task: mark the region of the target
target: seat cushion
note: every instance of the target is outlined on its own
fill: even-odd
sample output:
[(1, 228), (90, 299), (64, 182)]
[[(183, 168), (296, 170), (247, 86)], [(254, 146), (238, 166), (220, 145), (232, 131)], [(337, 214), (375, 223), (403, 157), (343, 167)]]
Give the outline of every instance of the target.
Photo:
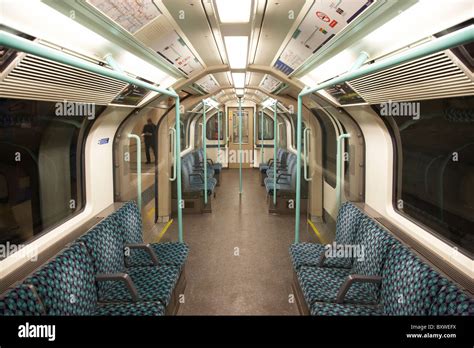
[[(180, 268), (176, 266), (160, 266), (158, 267), (138, 267), (130, 268), (126, 271), (130, 276), (136, 288), (141, 301), (158, 301), (165, 306), (169, 304), (173, 291), (177, 283), (180, 273)], [(100, 301), (113, 302), (127, 302), (132, 301), (129, 291), (122, 281), (110, 281), (111, 286), (99, 298)]]
[[(167, 242), (163, 243), (156, 243), (150, 244), (158, 258), (159, 264), (162, 265), (172, 265), (177, 266), (181, 269), (186, 262), (189, 250), (188, 246), (184, 243), (174, 242)], [(153, 265), (149, 255), (146, 251), (139, 249), (130, 249), (130, 256), (125, 258), (126, 263), (128, 267), (145, 266), (149, 266)]]
[(321, 255), (325, 249), (324, 245), (315, 243), (297, 243), (291, 245), (289, 249), (290, 251), (290, 257), (294, 268), (297, 272), (302, 266), (315, 266), (315, 267), (319, 265), (319, 260)]
[(368, 306), (352, 304), (345, 304), (327, 303), (319, 302), (313, 304), (310, 309), (310, 314), (314, 316), (366, 316), (381, 315), (381, 308), (373, 306)]
[(474, 316), (474, 298), (461, 290), (453, 283), (443, 278), (443, 282), (444, 284), (438, 294), (437, 294), (429, 311), (429, 315), (440, 316)]
[(137, 302), (133, 303), (108, 303), (100, 304), (96, 309), (94, 315), (101, 316), (162, 316), (165, 314), (165, 310), (164, 306), (160, 303), (154, 302)]
[(97, 302), (97, 291), (95, 283), (95, 274), (92, 262), (84, 245), (76, 243), (65, 250), (25, 280), (25, 284), (31, 284), (36, 290), (40, 299), (44, 305), (47, 315), (57, 315), (61, 316), (68, 315), (93, 315)]
[[(335, 302), (340, 288), (350, 273), (349, 269), (343, 269), (320, 267), (317, 268), (313, 267), (302, 266), (298, 272), (297, 277), (305, 298), (308, 307), (317, 302)], [(354, 283), (350, 288), (346, 294), (344, 303), (370, 304), (376, 304), (377, 298), (360, 283)]]
[(37, 316), (45, 314), (45, 310), (33, 286), (28, 284), (19, 284), (5, 293), (0, 299), (0, 316)]

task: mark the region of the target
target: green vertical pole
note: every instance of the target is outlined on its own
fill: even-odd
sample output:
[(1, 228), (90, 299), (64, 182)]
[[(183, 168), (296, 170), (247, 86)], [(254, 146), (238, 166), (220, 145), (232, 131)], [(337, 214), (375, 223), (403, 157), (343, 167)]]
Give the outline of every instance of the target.
[(220, 151), (221, 133), (221, 111), (218, 111), (218, 116), (217, 114), (218, 122), (218, 147), (217, 158), (217, 162), (221, 163), (220, 162)]
[[(175, 149), (176, 162), (177, 180), (177, 206), (178, 224), (178, 228), (179, 242), (183, 243), (183, 233), (182, 210), (182, 188), (181, 165), (181, 149), (180, 114), (180, 101), (178, 95), (175, 99), (175, 126), (176, 130)], [(175, 90), (169, 89), (173, 92)]]
[(206, 105), (203, 101), (203, 117), (202, 138), (203, 154), (204, 166), (204, 203), (206, 204), (208, 203), (207, 186), (207, 158), (206, 129)]
[(242, 115), (241, 102), (241, 98), (239, 98), (239, 194), (242, 194)]
[(227, 156), (226, 161), (227, 167), (228, 165), (228, 158), (227, 154), (228, 148), (228, 117), (227, 108), (225, 108), (225, 137), (224, 135), (225, 144), (226, 156)]
[(300, 200), (301, 194), (301, 151), (302, 153), (301, 145), (302, 123), (302, 95), (299, 95), (297, 102), (297, 132), (296, 136), (297, 148), (297, 153), (296, 176), (296, 187), (295, 222), (295, 243), (299, 243), (300, 221), (300, 212), (301, 204)]
[(275, 207), (276, 205), (277, 189), (277, 155), (278, 139), (278, 135), (277, 114), (277, 102), (275, 102), (274, 107), (274, 149), (273, 170), (273, 181), (274, 185), (273, 190), (273, 203)]
[(264, 114), (263, 110), (260, 111), (261, 115), (261, 140), (260, 138), (261, 144), (261, 163), (264, 163)]
[(134, 134), (128, 134), (128, 138), (133, 138), (136, 140), (137, 150), (137, 205), (140, 212), (141, 212), (142, 200), (142, 185), (141, 164), (141, 140), (139, 136)]

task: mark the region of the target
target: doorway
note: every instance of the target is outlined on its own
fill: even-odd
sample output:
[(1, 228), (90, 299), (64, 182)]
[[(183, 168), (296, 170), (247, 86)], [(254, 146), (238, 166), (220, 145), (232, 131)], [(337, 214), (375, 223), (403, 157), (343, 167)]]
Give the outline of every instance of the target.
[(253, 121), (254, 114), (253, 113), (253, 108), (241, 108), (242, 126), (242, 153), (239, 152), (240, 148), (239, 133), (239, 109), (234, 107), (228, 108), (228, 116), (229, 118), (228, 123), (230, 126), (228, 130), (229, 132), (229, 147), (228, 158), (229, 168), (239, 168), (240, 157), (242, 161), (242, 168), (247, 169), (253, 167), (254, 159), (254, 150)]

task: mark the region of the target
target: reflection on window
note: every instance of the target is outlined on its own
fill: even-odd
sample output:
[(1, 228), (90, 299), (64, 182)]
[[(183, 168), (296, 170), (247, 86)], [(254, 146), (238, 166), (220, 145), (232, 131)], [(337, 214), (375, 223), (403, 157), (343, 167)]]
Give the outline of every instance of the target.
[(262, 138), (262, 117), (259, 115), (257, 122), (258, 134), (258, 140), (274, 140), (274, 123), (272, 118), (267, 115), (264, 115), (263, 120), (263, 139)]
[(74, 103), (60, 103), (7, 99), (0, 99), (0, 244), (21, 244), (63, 221), (82, 208), (83, 203), (81, 175), (82, 162), (81, 155), (83, 129), (91, 123), (87, 118), (96, 117), (103, 109), (91, 104), (85, 104), (76, 108)]
[(333, 124), (328, 115), (324, 114), (321, 110), (317, 109), (312, 109), (312, 111), (316, 116), (321, 126), (322, 140), (323, 152), (322, 150), (323, 158), (323, 175), (325, 180), (328, 184), (334, 188), (336, 187), (336, 167), (337, 145), (337, 138), (335, 129)]
[[(219, 127), (217, 114), (209, 118), (206, 125), (206, 136), (208, 140), (218, 140), (219, 132)], [(224, 139), (223, 129), (222, 124), (223, 126), (223, 119), (221, 115), (220, 120), (220, 140)]]
[[(474, 250), (474, 198), (473, 194), (474, 182), (474, 96), (425, 101), (418, 103), (409, 103), (416, 114), (402, 116), (381, 116), (391, 119), (395, 134), (399, 135), (400, 141), (397, 153), (402, 167), (398, 169), (397, 188), (398, 195), (395, 205), (398, 210), (427, 226), (453, 243), (460, 249), (472, 254)], [(383, 104), (379, 110), (382, 115)]]
[[(249, 122), (248, 124), (249, 115), (248, 111), (243, 110), (241, 111), (242, 119), (242, 143), (244, 144), (248, 144), (249, 142), (249, 126), (248, 128)], [(239, 112), (237, 111), (233, 111), (233, 143), (235, 144), (239, 144)]]

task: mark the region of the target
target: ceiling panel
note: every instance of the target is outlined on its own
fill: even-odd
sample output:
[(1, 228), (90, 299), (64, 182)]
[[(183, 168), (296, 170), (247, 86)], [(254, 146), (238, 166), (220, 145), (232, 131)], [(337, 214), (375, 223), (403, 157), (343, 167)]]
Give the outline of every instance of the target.
[(170, 15), (190, 42), (199, 43), (194, 48), (206, 65), (209, 66), (223, 64), (215, 43), (213, 36), (209, 27), (206, 15), (202, 6), (201, 1), (195, 0), (182, 0), (178, 1), (174, 0), (161, 0), (162, 4), (166, 7)]

